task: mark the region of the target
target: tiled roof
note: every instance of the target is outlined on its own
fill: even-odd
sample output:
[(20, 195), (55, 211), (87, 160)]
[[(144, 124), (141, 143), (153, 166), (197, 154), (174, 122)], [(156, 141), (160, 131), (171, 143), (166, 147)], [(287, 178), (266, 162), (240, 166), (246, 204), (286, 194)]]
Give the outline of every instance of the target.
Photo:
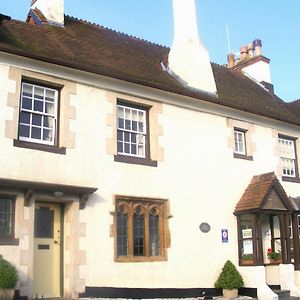
[(249, 184), (235, 208), (235, 213), (239, 213), (251, 211), (257, 211), (263, 208), (266, 200), (270, 193), (271, 189), (275, 189), (281, 200), (284, 204), (286, 206), (290, 209), (292, 209), (292, 206), (286, 193), (273, 171), (269, 173), (261, 174), (253, 177), (250, 184)]
[(166, 60), (169, 52), (169, 48), (149, 42), (93, 24), (67, 16), (65, 16), (65, 27), (45, 26), (38, 26), (14, 20), (0, 20), (0, 51), (6, 52), (90, 72), (123, 80), (183, 95), (256, 114), (294, 124), (300, 125), (300, 120), (284, 101), (273, 95), (238, 71), (229, 69), (216, 64), (212, 64), (213, 71), (216, 82), (218, 99), (195, 90), (186, 88), (161, 67), (160, 62)]

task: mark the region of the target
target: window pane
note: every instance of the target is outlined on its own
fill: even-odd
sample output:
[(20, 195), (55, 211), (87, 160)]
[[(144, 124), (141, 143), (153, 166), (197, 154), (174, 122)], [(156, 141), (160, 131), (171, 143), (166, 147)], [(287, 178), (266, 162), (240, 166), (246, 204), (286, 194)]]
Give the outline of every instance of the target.
[(32, 117), (32, 124), (34, 125), (41, 126), (42, 124), (42, 116), (40, 115), (33, 114)]
[(158, 256), (159, 254), (159, 217), (157, 213), (156, 209), (152, 209), (150, 214), (149, 221), (149, 232), (150, 242), (149, 246), (150, 248), (150, 255), (153, 256)]
[(35, 100), (34, 103), (34, 111), (43, 112), (43, 108), (44, 110), (43, 106), (44, 106), (42, 101)]
[(34, 97), (37, 99), (43, 99), (44, 97), (44, 88), (39, 87), (35, 86), (34, 93)]
[(33, 86), (28, 84), (23, 83), (23, 95), (26, 96), (30, 96), (31, 98), (32, 94)]
[(32, 110), (32, 102), (31, 98), (29, 98), (23, 97), (22, 100), (22, 107), (23, 109)]
[(54, 228), (54, 211), (49, 209), (48, 207), (43, 207), (35, 209), (35, 223), (34, 236), (37, 238), (53, 238)]
[(30, 136), (30, 127), (25, 125), (20, 125), (19, 128), (19, 136), (22, 137), (29, 138)]
[(12, 218), (13, 212), (13, 200), (11, 199), (0, 198), (0, 236), (11, 236), (12, 234), (12, 226), (13, 222)]
[(21, 123), (30, 124), (30, 113), (25, 112), (21, 112), (20, 115), (20, 121)]
[(127, 254), (127, 244), (128, 240), (127, 231), (128, 217), (126, 213), (124, 212), (119, 212), (117, 216), (117, 255), (120, 256), (126, 256)]
[(45, 129), (43, 131), (43, 140), (50, 141), (52, 141), (53, 137), (53, 130)]
[(138, 207), (135, 211), (133, 219), (133, 232), (134, 252), (134, 256), (143, 256), (144, 254), (144, 217), (141, 209), (139, 208)]
[(55, 98), (55, 92), (56, 91), (52, 90), (47, 89), (46, 92), (46, 100), (49, 101), (54, 102)]
[(41, 128), (33, 127), (32, 126), (32, 130), (31, 137), (35, 139), (41, 139)]

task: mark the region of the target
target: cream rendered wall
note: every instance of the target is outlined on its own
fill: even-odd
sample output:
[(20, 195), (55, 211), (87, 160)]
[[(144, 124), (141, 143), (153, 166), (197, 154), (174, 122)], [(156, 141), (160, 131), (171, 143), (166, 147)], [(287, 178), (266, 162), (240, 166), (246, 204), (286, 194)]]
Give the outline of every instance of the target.
[[(86, 250), (85, 265), (80, 266), (79, 278), (85, 281), (85, 286), (101, 286), (158, 288), (212, 287), (225, 261), (229, 258), (238, 266), (236, 219), (233, 214), (234, 208), (253, 176), (265, 172), (275, 171), (278, 176), (277, 135), (280, 129), (239, 121), (241, 125), (250, 126), (253, 161), (233, 158), (233, 149), (229, 141), (233, 135), (233, 128), (229, 126), (228, 117), (212, 114), (168, 104), (162, 104), (162, 110), (158, 117), (158, 122), (162, 129), (158, 147), (164, 148), (164, 156), (158, 163), (158, 168), (114, 162), (113, 155), (107, 153), (107, 141), (113, 137), (112, 127), (107, 126), (107, 119), (112, 113), (111, 92), (90, 85), (75, 83), (76, 94), (72, 95), (70, 101), (76, 112), (69, 129), (75, 133), (74, 148), (67, 148), (67, 155), (62, 155), (14, 147), (12, 139), (6, 138), (3, 129), (5, 125), (3, 118), (10, 121), (13, 117), (11, 108), (6, 105), (7, 94), (15, 92), (16, 83), (9, 79), (9, 67), (0, 64), (0, 74), (3, 79), (0, 83), (0, 155), (6, 159), (0, 159), (0, 177), (65, 184), (96, 186), (99, 190), (88, 201), (86, 209), (79, 212), (79, 222), (86, 225), (84, 234), (79, 238), (79, 250)], [(169, 199), (171, 217), (169, 223), (171, 238), (167, 261), (147, 263), (126, 263), (114, 262), (114, 241), (111, 230), (113, 222), (114, 198), (116, 194)], [(208, 222), (211, 226), (211, 232), (203, 233), (198, 229), (201, 222)], [(221, 243), (221, 229), (229, 229), (229, 243)], [(288, 192), (292, 190), (297, 194), (296, 184), (284, 184)], [(115, 95), (126, 100), (127, 96), (124, 92)]]

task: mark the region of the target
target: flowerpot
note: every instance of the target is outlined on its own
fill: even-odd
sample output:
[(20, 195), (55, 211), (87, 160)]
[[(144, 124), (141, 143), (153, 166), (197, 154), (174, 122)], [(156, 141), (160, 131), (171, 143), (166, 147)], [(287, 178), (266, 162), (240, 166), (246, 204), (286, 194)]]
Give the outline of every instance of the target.
[(242, 262), (243, 265), (253, 265), (254, 262), (253, 259), (243, 259)]
[(280, 258), (278, 259), (270, 259), (270, 263), (273, 264), (278, 264), (282, 263), (282, 259)]
[(14, 294), (14, 289), (0, 289), (0, 300), (13, 300)]
[(238, 289), (228, 290), (229, 289), (224, 289), (222, 290), (224, 298), (229, 299), (233, 299), (238, 297)]

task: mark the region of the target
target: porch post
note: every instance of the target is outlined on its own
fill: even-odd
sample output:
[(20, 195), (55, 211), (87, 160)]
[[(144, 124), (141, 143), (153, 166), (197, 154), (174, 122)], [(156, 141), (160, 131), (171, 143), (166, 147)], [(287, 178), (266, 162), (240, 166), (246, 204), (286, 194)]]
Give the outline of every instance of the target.
[(300, 256), (299, 237), (299, 229), (298, 218), (298, 214), (296, 213), (297, 214), (292, 214), (292, 223), (293, 241), (293, 248), (294, 266), (297, 271), (298, 270), (300, 269)]

